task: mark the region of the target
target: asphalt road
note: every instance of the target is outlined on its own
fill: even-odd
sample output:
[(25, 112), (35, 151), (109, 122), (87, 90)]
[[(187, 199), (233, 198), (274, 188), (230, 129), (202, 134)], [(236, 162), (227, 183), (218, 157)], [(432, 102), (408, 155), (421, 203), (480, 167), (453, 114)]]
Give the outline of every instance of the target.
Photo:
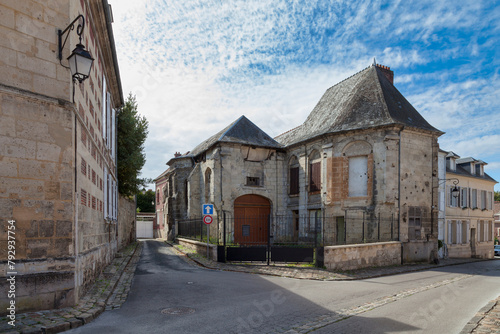
[(107, 311), (91, 323), (66, 333), (275, 333), (295, 329), (300, 332), (331, 333), (458, 333), (480, 308), (500, 294), (500, 261), (486, 261), (457, 266), (443, 267), (432, 270), (358, 281), (336, 281), (330, 282), (303, 280), (203, 269), (187, 263), (176, 255), (170, 247), (159, 241), (149, 240), (144, 243), (143, 251), (127, 301), (117, 310)]

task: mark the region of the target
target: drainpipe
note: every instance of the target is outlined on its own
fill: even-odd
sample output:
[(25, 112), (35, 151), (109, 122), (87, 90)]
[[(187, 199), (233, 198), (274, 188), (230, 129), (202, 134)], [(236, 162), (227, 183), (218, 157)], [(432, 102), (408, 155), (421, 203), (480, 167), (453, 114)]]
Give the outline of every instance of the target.
[(75, 260), (74, 283), (75, 299), (75, 303), (78, 303), (79, 297), (78, 279), (79, 265), (79, 250), (78, 237), (79, 233), (78, 224), (79, 226), (78, 217), (78, 209), (79, 199), (77, 178), (78, 174), (77, 159), (77, 145), (78, 141), (77, 132), (77, 116), (75, 111), (74, 116), (74, 129), (75, 127), (74, 136), (75, 143), (74, 148), (75, 175), (75, 201), (74, 206), (75, 210), (74, 215), (74, 226), (75, 224), (74, 233), (74, 248)]
[(223, 183), (222, 179), (223, 175), (222, 156), (222, 149), (220, 143), (219, 146), (219, 153), (220, 171), (220, 197), (221, 205), (220, 210), (223, 210)]
[(399, 131), (399, 135), (398, 154), (398, 241), (400, 241), (401, 247), (401, 264), (405, 263), (404, 262), (404, 260), (403, 251), (404, 251), (403, 244), (401, 241), (401, 233), (400, 229), (401, 225), (401, 133), (403, 129), (402, 127)]

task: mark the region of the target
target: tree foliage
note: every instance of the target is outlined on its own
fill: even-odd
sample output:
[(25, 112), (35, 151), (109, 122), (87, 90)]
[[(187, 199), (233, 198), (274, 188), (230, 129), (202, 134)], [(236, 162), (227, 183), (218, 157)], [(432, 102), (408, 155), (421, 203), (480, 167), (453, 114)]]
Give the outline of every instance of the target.
[(500, 201), (500, 191), (495, 191), (494, 194), (494, 201)]
[(131, 196), (139, 193), (139, 188), (149, 181), (144, 178), (139, 178), (140, 172), (146, 161), (146, 157), (144, 151), (144, 145), (148, 132), (148, 120), (143, 116), (139, 115), (137, 102), (135, 97), (130, 93), (123, 107), (117, 117), (117, 168), (120, 194), (127, 196)]
[(146, 192), (144, 188), (143, 191), (139, 192), (137, 195), (137, 211), (140, 212), (155, 212), (155, 192), (149, 188)]

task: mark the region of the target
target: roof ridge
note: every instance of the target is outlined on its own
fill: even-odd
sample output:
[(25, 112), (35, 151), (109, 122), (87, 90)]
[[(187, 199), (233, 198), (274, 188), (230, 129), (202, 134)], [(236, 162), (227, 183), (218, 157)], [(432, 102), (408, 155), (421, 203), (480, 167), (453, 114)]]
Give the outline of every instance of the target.
[(278, 137), (290, 132), (296, 129), (297, 129), (302, 126), (302, 125), (302, 124), (295, 127), (280, 134), (273, 138), (278, 138)]
[(339, 82), (332, 86), (327, 89), (328, 90), (337, 86), (349, 79), (355, 76), (373, 66), (371, 65), (353, 74)]
[(241, 116), (231, 124), (228, 127), (226, 131), (224, 131), (218, 139), (217, 141), (222, 141), (222, 138), (243, 118), (247, 118), (243, 115)]

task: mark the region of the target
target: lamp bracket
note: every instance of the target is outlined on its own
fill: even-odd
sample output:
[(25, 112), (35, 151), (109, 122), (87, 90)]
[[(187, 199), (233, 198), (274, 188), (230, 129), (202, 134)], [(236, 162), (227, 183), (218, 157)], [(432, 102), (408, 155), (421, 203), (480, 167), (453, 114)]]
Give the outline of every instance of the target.
[[(69, 36), (69, 31), (75, 29), (75, 24), (80, 18), (81, 20), (76, 29), (76, 32), (79, 37), (79, 42), (81, 45), (82, 35), (85, 25), (85, 19), (83, 15), (79, 14), (62, 32), (59, 28), (58, 31), (58, 58), (60, 62), (61, 65), (66, 68), (70, 68), (66, 66), (65, 66), (61, 63), (62, 57), (62, 51), (66, 43)], [(62, 42), (62, 38), (65, 33), (66, 35), (64, 41), (65, 42)]]

